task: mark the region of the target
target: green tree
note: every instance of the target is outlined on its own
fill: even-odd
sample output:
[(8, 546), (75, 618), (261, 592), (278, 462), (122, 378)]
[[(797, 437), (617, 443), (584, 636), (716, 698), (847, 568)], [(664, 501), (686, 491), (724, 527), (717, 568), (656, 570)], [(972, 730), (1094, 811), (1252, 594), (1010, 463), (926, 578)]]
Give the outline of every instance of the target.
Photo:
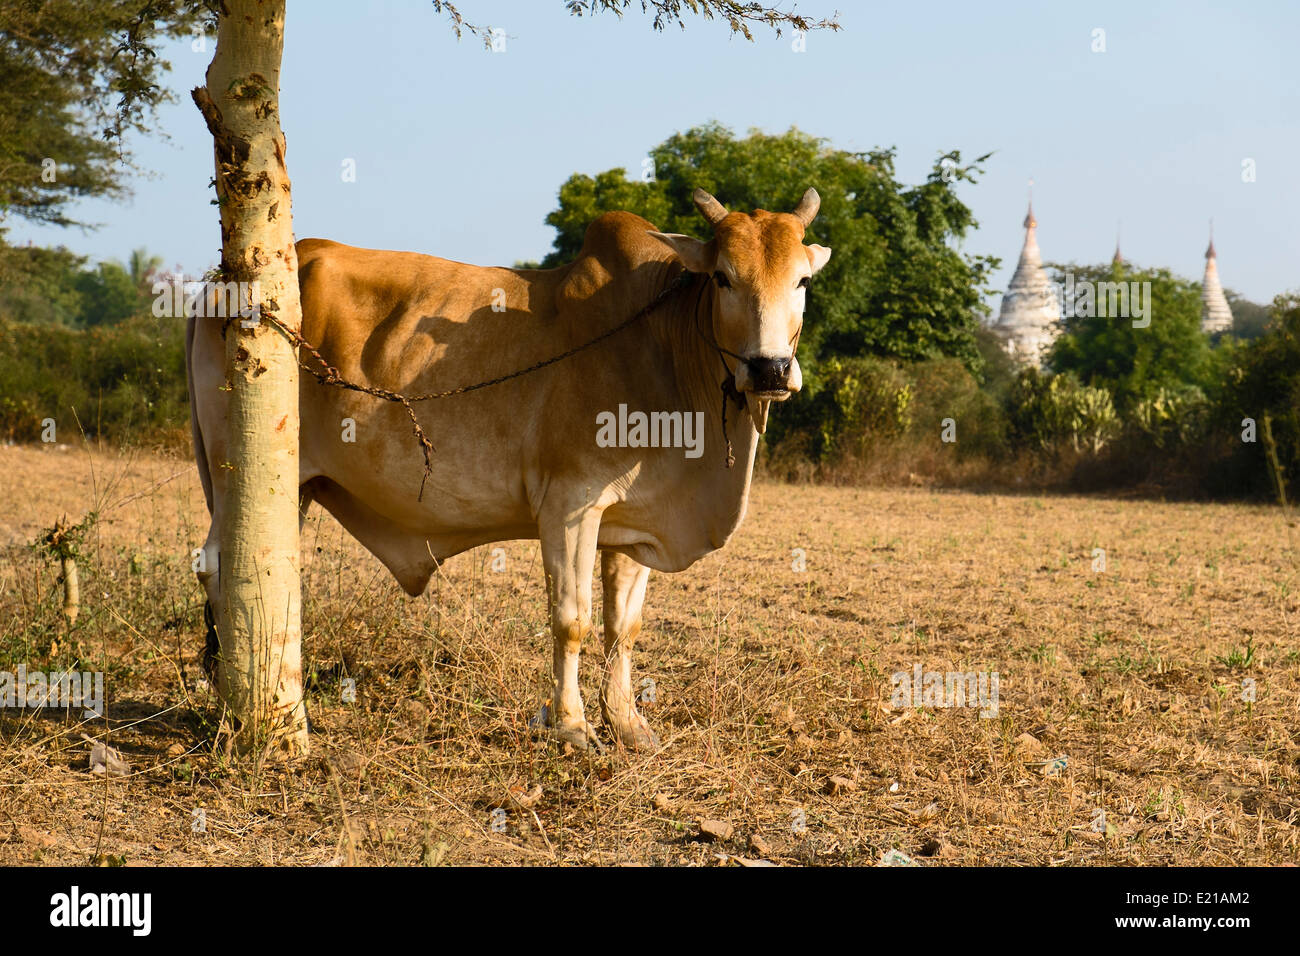
[[(1166, 269), (1136, 270), (1123, 263), (1100, 266), (1070, 264), (1051, 266), (1057, 282), (1066, 283), (1067, 274), (1073, 277), (1077, 312), (1110, 312), (1111, 308), (1085, 308), (1079, 293), (1086, 281), (1096, 290), (1099, 283), (1151, 283), (1144, 319), (1137, 318), (1131, 301), (1128, 316), (1077, 314), (1063, 318), (1063, 330), (1048, 355), (1048, 366), (1057, 373), (1072, 372), (1083, 385), (1108, 389), (1122, 415), (1143, 399), (1153, 398), (1162, 388), (1176, 392), (1190, 386), (1206, 389), (1215, 388), (1217, 367), (1208, 339), (1200, 330), (1201, 305), (1199, 284), (1176, 276)], [(1097, 304), (1108, 297), (1103, 293), (1094, 297)]]
[(1225, 289), (1225, 295), (1234, 317), (1232, 335), (1239, 339), (1254, 339), (1263, 334), (1270, 321), (1271, 313), (1270, 307), (1248, 300), (1234, 291)]
[(87, 260), (65, 248), (19, 247), (9, 250), (7, 275), (0, 283), (0, 318), (29, 324), (80, 326), (84, 299), (78, 284)]
[(80, 324), (86, 327), (114, 324), (140, 311), (141, 301), (140, 289), (126, 268), (116, 261), (101, 262), (95, 269), (85, 271), (78, 276), (76, 286), (82, 297)]
[(1255, 421), (1255, 440), (1253, 444), (1233, 442), (1235, 446), (1257, 463), (1257, 474), (1267, 470), (1262, 422), (1265, 416), (1269, 417), (1288, 496), (1293, 502), (1297, 496), (1296, 478), (1300, 473), (1300, 293), (1292, 292), (1276, 297), (1271, 309), (1272, 319), (1262, 336), (1236, 351), (1233, 365), (1226, 377), (1228, 381), (1222, 401), (1224, 426), (1235, 437), (1243, 428), (1243, 419), (1249, 418)]
[[(87, 269), (86, 259), (63, 248), (20, 247), (9, 250), (8, 278), (0, 282), (0, 318), (31, 324), (60, 325), (80, 328), (112, 324), (146, 310), (151, 297), (149, 281), (158, 258), (143, 255), (143, 250), (134, 251), (129, 268), (112, 259)], [(137, 279), (143, 266), (144, 281)]]
[(179, 0), (0, 0), (0, 216), (16, 215), (34, 221), (59, 225), (77, 224), (66, 211), (69, 203), (82, 196), (121, 197), (126, 191), (126, 178), (134, 171), (122, 137), (127, 131), (148, 131), (156, 106), (169, 96), (159, 83), (168, 66), (151, 48), (161, 37), (184, 35), (207, 14), (201, 3)]
[(127, 267), (131, 280), (143, 296), (150, 293), (152, 282), (156, 274), (163, 264), (163, 257), (149, 254), (143, 246), (132, 251), (129, 258)]
[(740, 139), (722, 125), (711, 123), (676, 134), (650, 151), (651, 162), (639, 179), (629, 179), (623, 169), (571, 176), (559, 189), (559, 206), (545, 220), (557, 230), (553, 250), (542, 263), (548, 268), (572, 259), (581, 247), (586, 226), (601, 213), (621, 208), (642, 215), (664, 230), (698, 235), (702, 227), (690, 197), (695, 187), (702, 187), (737, 209), (791, 209), (808, 186), (815, 185), (822, 197), (821, 213), (808, 229), (808, 240), (833, 247), (835, 254), (812, 286), (802, 340), (806, 381), (813, 392), (819, 386), (819, 358), (877, 356), (912, 360), (952, 355), (978, 373), (983, 363), (976, 340), (980, 316), (987, 313), (980, 297), (996, 258), (964, 255), (952, 246), (977, 224), (955, 192), (955, 182), (974, 182), (985, 156), (964, 167), (957, 151), (939, 158), (924, 184), (909, 187), (896, 181), (893, 149), (854, 153), (829, 148), (824, 140), (794, 129), (774, 136), (755, 131)]

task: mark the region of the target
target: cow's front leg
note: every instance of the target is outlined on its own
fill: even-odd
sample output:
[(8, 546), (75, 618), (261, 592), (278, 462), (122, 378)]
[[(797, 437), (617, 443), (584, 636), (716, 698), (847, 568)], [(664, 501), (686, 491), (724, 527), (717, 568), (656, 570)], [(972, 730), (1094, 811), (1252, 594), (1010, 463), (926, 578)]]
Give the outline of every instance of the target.
[(631, 652), (642, 625), (642, 610), (650, 569), (618, 552), (602, 551), (602, 561), (605, 673), (601, 694), (602, 715), (607, 726), (624, 746), (632, 750), (651, 751), (658, 749), (659, 740), (636, 708), (631, 683)]
[(540, 538), (547, 581), (553, 639), (553, 695), (545, 716), (553, 735), (579, 749), (591, 747), (604, 752), (594, 729), (587, 721), (578, 683), (580, 654), (583, 641), (591, 635), (592, 584), (601, 511), (589, 506), (579, 506), (540, 522)]

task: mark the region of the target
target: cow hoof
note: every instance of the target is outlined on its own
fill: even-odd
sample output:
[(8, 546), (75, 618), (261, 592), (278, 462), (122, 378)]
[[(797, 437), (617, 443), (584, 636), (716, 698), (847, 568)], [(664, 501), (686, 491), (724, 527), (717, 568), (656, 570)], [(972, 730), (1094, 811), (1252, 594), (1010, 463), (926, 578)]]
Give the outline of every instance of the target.
[(549, 704), (543, 704), (539, 712), (529, 723), (534, 730), (543, 730), (553, 739), (568, 744), (578, 751), (593, 749), (599, 754), (604, 755), (605, 749), (591, 724), (581, 717), (564, 719), (557, 725), (553, 724)]
[(630, 751), (641, 752), (654, 752), (659, 750), (661, 746), (659, 739), (641, 714), (635, 714), (631, 720), (616, 723), (608, 720), (606, 722), (622, 745)]
[(551, 735), (556, 739), (569, 744), (575, 749), (581, 751), (593, 749), (600, 755), (605, 754), (605, 748), (592, 725), (583, 719), (579, 718), (573, 722), (550, 728)]

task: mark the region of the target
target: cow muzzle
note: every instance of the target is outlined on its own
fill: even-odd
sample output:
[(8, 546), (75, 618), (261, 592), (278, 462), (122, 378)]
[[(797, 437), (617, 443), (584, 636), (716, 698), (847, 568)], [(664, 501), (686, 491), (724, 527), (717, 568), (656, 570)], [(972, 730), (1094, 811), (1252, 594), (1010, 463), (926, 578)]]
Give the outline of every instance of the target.
[(749, 373), (749, 389), (760, 397), (778, 401), (788, 395), (788, 381), (791, 364), (791, 358), (765, 358), (761, 357), (749, 360), (745, 364)]
[(802, 387), (802, 378), (797, 359), (793, 357), (772, 358), (759, 356), (742, 362), (738, 365), (735, 375), (736, 388), (745, 398), (746, 404), (757, 431), (762, 435), (765, 431), (770, 402), (786, 400)]

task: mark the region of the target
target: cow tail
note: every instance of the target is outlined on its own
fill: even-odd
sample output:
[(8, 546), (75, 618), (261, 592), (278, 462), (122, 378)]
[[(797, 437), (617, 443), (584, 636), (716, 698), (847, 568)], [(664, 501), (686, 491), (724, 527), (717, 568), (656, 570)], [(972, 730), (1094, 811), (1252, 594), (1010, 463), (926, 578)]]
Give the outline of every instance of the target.
[(212, 481), (204, 442), (199, 423), (193, 371), (193, 351), (197, 320), (196, 316), (190, 316), (187, 320), (185, 347), (186, 373), (192, 438), (194, 446), (194, 453), (209, 513), (213, 514), (214, 502)]

